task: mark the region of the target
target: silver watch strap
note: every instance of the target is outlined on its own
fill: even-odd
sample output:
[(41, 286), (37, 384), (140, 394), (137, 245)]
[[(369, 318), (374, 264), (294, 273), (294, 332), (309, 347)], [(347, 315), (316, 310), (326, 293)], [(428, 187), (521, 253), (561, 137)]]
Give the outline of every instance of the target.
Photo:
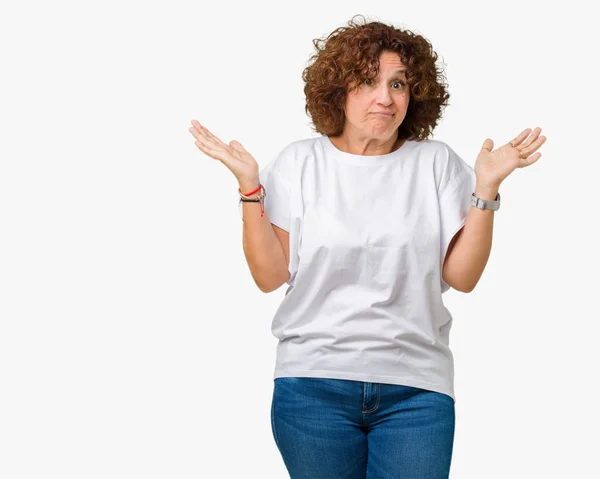
[(476, 207), (480, 209), (487, 209), (495, 211), (499, 209), (500, 205), (500, 194), (499, 192), (494, 200), (487, 200), (479, 198), (472, 192), (471, 201), (471, 205)]

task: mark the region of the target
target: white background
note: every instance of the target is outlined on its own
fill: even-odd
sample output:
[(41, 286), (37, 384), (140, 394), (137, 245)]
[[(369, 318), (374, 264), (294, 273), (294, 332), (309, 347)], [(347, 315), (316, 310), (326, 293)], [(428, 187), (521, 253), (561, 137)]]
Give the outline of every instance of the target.
[(269, 327), (287, 286), (265, 296), (254, 284), (243, 254), (236, 179), (223, 164), (199, 152), (187, 127), (196, 118), (224, 141), (239, 140), (264, 167), (289, 142), (314, 135), (305, 112), (301, 73), (313, 51), (312, 39), (324, 36), (359, 13), (421, 34), (431, 41), (444, 66), (452, 99), (433, 138), (448, 142), (471, 166), (487, 136), (500, 147), (526, 128), (542, 127), (547, 140), (538, 163), (512, 173), (501, 186), (502, 208), (495, 216), (492, 254), (480, 283), (470, 295), (450, 290), (443, 298), (455, 318), (450, 343), (455, 355), (457, 419), (451, 479), (600, 478), (598, 427), (598, 276), (598, 119), (597, 24), (582, 2), (469, 2), (305, 1), (296, 4), (257, 2), (21, 2), (0, 10), (1, 77), (0, 100), (0, 468), (1, 478), (288, 478), (272, 436), (270, 414), (276, 341)]

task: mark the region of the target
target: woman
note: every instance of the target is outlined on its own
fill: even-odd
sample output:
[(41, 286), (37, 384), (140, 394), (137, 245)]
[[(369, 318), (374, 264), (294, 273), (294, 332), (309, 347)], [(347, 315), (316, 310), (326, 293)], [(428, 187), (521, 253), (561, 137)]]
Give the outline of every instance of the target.
[(455, 425), (453, 357), (448, 345), (452, 316), (444, 306), (441, 295), (451, 287), (466, 293), (473, 290), (483, 271), (491, 249), (493, 217), (499, 206), (499, 185), (513, 170), (533, 164), (542, 155), (536, 152), (545, 141), (540, 129), (526, 130), (495, 150), (493, 140), (485, 139), (473, 169), (443, 142), (429, 138), (450, 98), (436, 65), (437, 55), (424, 37), (379, 22), (359, 23), (352, 21), (314, 44), (317, 51), (304, 72), (306, 109), (319, 136), (293, 142), (259, 172), (256, 160), (236, 140), (227, 145), (194, 120), (190, 129), (199, 150), (224, 163), (238, 178), (243, 206), (244, 251), (254, 279), (263, 292), (273, 291), (285, 283), (290, 286), (273, 320), (272, 333), (279, 339), (271, 413), (274, 438), (292, 478), (445, 478), (449, 477)]

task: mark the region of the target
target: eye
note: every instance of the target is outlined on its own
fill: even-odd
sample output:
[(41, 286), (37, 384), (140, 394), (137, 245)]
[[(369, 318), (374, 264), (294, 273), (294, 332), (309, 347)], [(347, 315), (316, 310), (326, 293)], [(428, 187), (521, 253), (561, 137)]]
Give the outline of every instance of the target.
[(405, 83), (399, 81), (395, 81), (391, 84), (398, 84), (401, 86), (396, 89), (400, 89), (404, 87), (405, 85)]

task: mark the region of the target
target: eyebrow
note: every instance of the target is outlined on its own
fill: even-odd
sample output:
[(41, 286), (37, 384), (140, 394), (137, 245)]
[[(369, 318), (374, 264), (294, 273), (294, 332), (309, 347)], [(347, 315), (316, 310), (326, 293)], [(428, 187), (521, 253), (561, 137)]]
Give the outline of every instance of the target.
[[(407, 70), (405, 69), (396, 69), (398, 70), (394, 70), (390, 76), (390, 78), (402, 78), (406, 79), (406, 74)], [(400, 77), (402, 76), (399, 74), (404, 74), (404, 77)], [(379, 74), (378, 75), (379, 77)]]
[(405, 69), (397, 69), (391, 73), (390, 78), (401, 77), (401, 74), (404, 74), (404, 78), (406, 78), (406, 74), (407, 70)]

